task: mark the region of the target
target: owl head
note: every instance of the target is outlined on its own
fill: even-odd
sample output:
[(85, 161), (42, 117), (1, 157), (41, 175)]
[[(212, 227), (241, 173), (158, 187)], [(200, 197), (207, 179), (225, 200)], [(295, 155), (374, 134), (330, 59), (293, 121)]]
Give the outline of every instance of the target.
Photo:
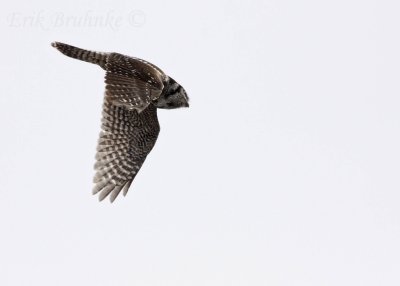
[(188, 104), (189, 99), (184, 88), (180, 85), (172, 78), (168, 77), (165, 83), (163, 91), (159, 98), (154, 103), (156, 107), (166, 109), (173, 109), (183, 107), (189, 107), (189, 102)]

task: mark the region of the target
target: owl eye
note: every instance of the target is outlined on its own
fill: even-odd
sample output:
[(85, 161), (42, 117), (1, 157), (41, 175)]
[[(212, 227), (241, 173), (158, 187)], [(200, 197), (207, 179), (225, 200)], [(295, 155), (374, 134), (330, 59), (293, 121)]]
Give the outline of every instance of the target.
[(171, 88), (165, 96), (166, 100), (167, 99), (175, 95), (179, 92), (180, 87), (175, 87)]
[(180, 92), (182, 88), (183, 87), (179, 86), (175, 88), (172, 92), (174, 94), (176, 94)]

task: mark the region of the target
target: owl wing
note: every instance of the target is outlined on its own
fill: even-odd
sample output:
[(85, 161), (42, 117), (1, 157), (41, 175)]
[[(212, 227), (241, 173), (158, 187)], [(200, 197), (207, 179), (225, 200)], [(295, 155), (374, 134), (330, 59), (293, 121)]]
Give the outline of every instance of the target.
[(100, 192), (99, 199), (101, 201), (110, 194), (110, 199), (112, 203), (122, 190), (125, 196), (132, 182), (145, 160), (147, 156), (155, 144), (160, 130), (157, 115), (156, 107), (152, 104), (140, 113), (135, 110), (130, 110), (112, 103), (107, 94), (104, 99), (102, 123), (102, 129), (98, 143), (95, 168), (96, 172), (94, 179), (95, 185), (93, 191), (93, 195)]
[(106, 94), (111, 102), (118, 106), (124, 106), (125, 108), (137, 110), (140, 114), (151, 102), (159, 97), (164, 87), (163, 82), (166, 76), (159, 68), (152, 64), (140, 59), (130, 57), (116, 53), (112, 53), (107, 57), (105, 82), (106, 84)]

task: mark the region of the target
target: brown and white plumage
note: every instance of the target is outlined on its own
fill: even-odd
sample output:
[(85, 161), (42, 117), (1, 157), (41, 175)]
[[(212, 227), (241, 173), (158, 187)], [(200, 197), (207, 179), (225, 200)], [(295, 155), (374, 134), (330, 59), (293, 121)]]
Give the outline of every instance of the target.
[(154, 65), (143, 60), (114, 53), (105, 53), (89, 51), (54, 41), (51, 45), (67, 56), (99, 65), (106, 70), (105, 80), (106, 86), (102, 116), (102, 129), (98, 143), (95, 168), (96, 172), (94, 179), (94, 185), (93, 194), (99, 193), (99, 199), (102, 200), (109, 195), (112, 202), (121, 191), (126, 194), (133, 180), (156, 142), (160, 129), (157, 116), (157, 108), (169, 109), (183, 107), (188, 107), (188, 98), (184, 89), (171, 78)]

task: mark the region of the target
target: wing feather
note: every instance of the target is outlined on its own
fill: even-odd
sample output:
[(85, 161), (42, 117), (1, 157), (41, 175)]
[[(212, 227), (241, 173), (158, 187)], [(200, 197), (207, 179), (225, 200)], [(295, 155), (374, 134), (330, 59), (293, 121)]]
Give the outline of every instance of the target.
[(157, 139), (159, 131), (159, 125), (157, 117), (156, 108), (151, 104), (140, 113), (135, 110), (129, 110), (122, 106), (115, 105), (106, 93), (103, 106), (102, 130), (99, 138), (96, 156), (94, 183), (93, 194), (99, 193), (99, 201), (109, 196), (112, 203), (118, 195), (122, 191), (125, 196), (130, 185), (144, 162), (147, 156), (152, 149)]
[(105, 79), (107, 96), (114, 105), (123, 106), (128, 109), (142, 112), (151, 102), (159, 97), (164, 87), (163, 82), (166, 76), (159, 68), (143, 60), (126, 56), (116, 53), (111, 53), (107, 58)]

